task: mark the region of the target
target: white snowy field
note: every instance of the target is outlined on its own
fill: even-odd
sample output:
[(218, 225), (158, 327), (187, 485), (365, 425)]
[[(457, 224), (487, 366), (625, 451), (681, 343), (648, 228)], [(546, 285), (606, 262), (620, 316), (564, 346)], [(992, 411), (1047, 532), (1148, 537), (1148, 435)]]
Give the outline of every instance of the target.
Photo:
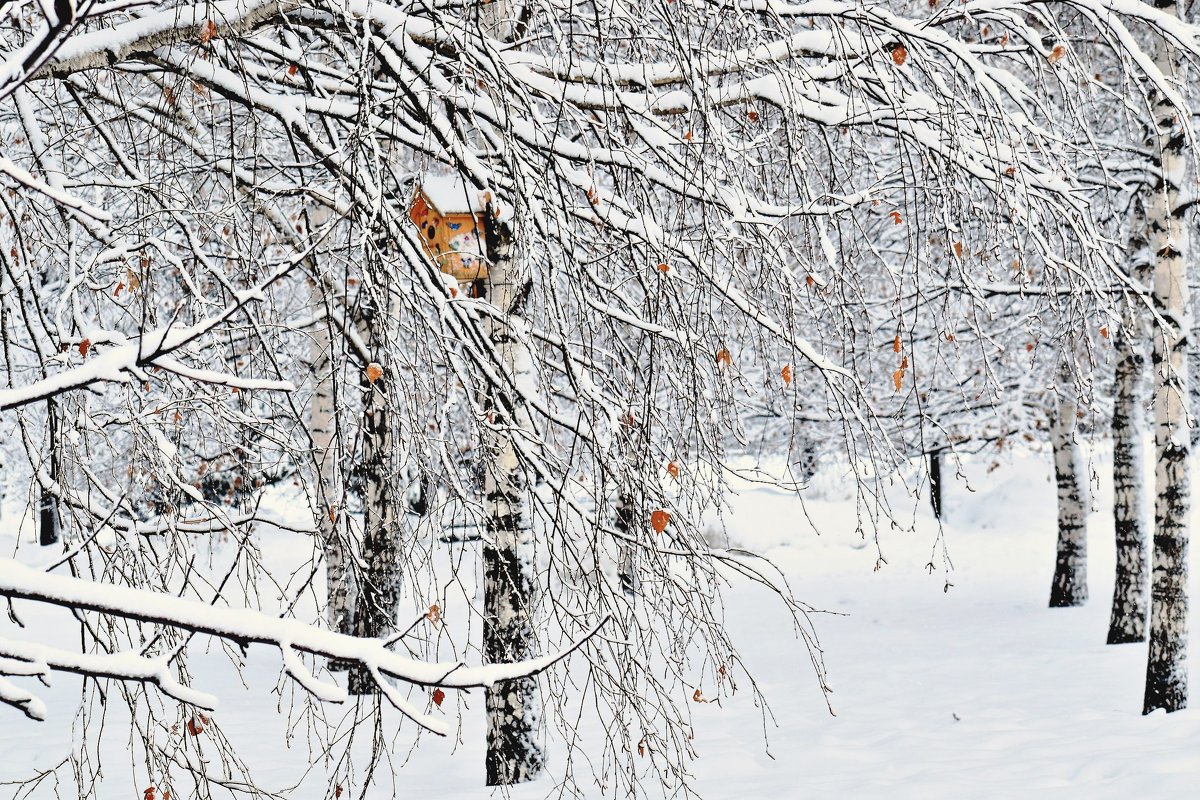
[[(1105, 646), (1114, 559), (1106, 456), (1094, 455), (1093, 513), (1090, 519), (1090, 604), (1080, 609), (1047, 609), (1054, 555), (1055, 501), (1048, 453), (1016, 455), (993, 470), (991, 457), (977, 456), (966, 466), (971, 482), (948, 485), (945, 536), (954, 567), (951, 573), (926, 572), (938, 534), (925, 498), (916, 501), (917, 529), (882, 533), (878, 545), (854, 535), (854, 507), (832, 475), (824, 475), (804, 510), (822, 529), (816, 536), (795, 498), (747, 486), (734, 500), (729, 532), (732, 544), (767, 554), (785, 573), (799, 599), (835, 613), (816, 616), (836, 717), (827, 710), (802, 647), (790, 637), (784, 613), (761, 589), (736, 584), (727, 597), (727, 619), (743, 656), (770, 702), (773, 719), (765, 726), (748, 690), (719, 704), (693, 704), (698, 760), (691, 765), (697, 791), (707, 798), (1051, 798), (1195, 797), (1200, 785), (1200, 710), (1140, 715), (1145, 645)], [(282, 789), (300, 784), (296, 798), (332, 797), (327, 764), (312, 762), (303, 731), (286, 746), (283, 721), (275, 711), (278, 659), (266, 651), (252, 649), (245, 688), (218, 655), (199, 661), (196, 684), (223, 697), (215, 719), (266, 788)], [(483, 786), (483, 705), (477, 694), (465, 713), (460, 742), (425, 737), (411, 754), (404, 736), (393, 758), (406, 764), (372, 790), (351, 785), (349, 797), (435, 797), (445, 800), (490, 796)], [(38, 724), (0, 707), (0, 782), (55, 766), (69, 753), (80, 682), (64, 674), (42, 695), (49, 705), (50, 721)], [(130, 745), (130, 733), (113, 716), (97, 758), (105, 770), (100, 798), (141, 798), (148, 779)], [(77, 797), (67, 770), (57, 785), (46, 781), (25, 797)], [(510, 792), (521, 800), (554, 794), (554, 781), (550, 777)], [(6, 555), (15, 549), (13, 515), (0, 522), (0, 551)], [(264, 555), (290, 547), (284, 534), (263, 534)], [(27, 623), (54, 625), (54, 614), (25, 613)], [(24, 542), (17, 557), (36, 563), (37, 548)], [(557, 752), (551, 741), (549, 756), (552, 776)]]

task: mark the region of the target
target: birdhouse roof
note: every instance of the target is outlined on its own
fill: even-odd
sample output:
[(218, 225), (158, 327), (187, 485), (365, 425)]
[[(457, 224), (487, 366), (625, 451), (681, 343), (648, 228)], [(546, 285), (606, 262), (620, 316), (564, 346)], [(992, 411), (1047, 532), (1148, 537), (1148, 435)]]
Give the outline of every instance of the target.
[(419, 184), (419, 189), (424, 195), (428, 203), (441, 215), (456, 214), (474, 214), (483, 213), (485, 206), (483, 192), (466, 183), (456, 174), (426, 176)]

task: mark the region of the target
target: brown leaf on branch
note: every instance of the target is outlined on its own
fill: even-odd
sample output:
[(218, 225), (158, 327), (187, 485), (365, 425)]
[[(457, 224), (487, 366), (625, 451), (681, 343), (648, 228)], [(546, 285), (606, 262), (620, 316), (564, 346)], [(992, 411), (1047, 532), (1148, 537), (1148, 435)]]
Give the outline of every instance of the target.
[(905, 62), (908, 56), (907, 49), (901, 45), (896, 45), (891, 51), (891, 57), (896, 66), (902, 66)]
[(372, 362), (365, 368), (365, 376), (369, 382), (373, 384), (375, 382), (383, 375), (383, 368), (377, 362)]
[(79, 352), (82, 357), (86, 358), (91, 345), (90, 338), (85, 338), (80, 341), (78, 346)]
[(214, 21), (208, 18), (201, 27), (200, 36), (200, 42), (203, 46), (207, 44), (216, 36), (216, 27)]
[(670, 520), (670, 514), (666, 511), (662, 509), (657, 509), (652, 512), (650, 520), (653, 529), (660, 534), (664, 532)]

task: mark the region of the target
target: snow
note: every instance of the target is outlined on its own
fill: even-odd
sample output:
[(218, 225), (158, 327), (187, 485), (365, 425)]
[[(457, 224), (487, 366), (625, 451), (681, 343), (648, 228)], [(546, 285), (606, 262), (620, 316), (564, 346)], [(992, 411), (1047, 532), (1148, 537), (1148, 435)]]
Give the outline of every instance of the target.
[[(699, 759), (691, 765), (697, 790), (707, 798), (829, 797), (888, 798), (1052, 796), (1058, 798), (1190, 797), (1200, 776), (1200, 712), (1140, 715), (1145, 645), (1105, 646), (1114, 559), (1108, 456), (1091, 451), (1090, 602), (1083, 608), (1047, 608), (1054, 562), (1055, 498), (1050, 452), (1019, 452), (997, 466), (989, 452), (965, 462), (966, 481), (953, 479), (955, 464), (947, 461), (945, 540), (955, 569), (943, 573), (937, 527), (928, 510), (928, 497), (908, 500), (918, 520), (914, 531), (883, 530), (875, 541), (858, 537), (849, 485), (836, 470), (820, 474), (802, 502), (776, 490), (737, 480), (727, 528), (731, 547), (767, 554), (779, 566), (799, 599), (831, 612), (815, 618), (832, 691), (830, 715), (801, 645), (790, 637), (787, 613), (760, 587), (737, 581), (727, 595), (727, 624), (771, 707), (765, 723), (744, 678), (736, 675), (741, 691), (719, 703), (691, 703)], [(254, 647), (247, 656), (246, 687), (215, 649), (193, 659), (197, 688), (214, 689), (222, 701), (213, 718), (262, 782), (274, 790), (299, 784), (295, 797), (325, 797), (336, 779), (325, 761), (311, 765), (303, 735), (284, 746), (286, 721), (276, 710), (279, 659)], [(479, 693), (450, 692), (442, 708), (428, 708), (420, 692), (395, 696), (453, 727), (461, 714), (460, 741), (425, 737), (411, 758), (403, 733), (395, 745), (396, 777), (386, 774), (368, 796), (435, 796), (449, 800), (483, 797), (484, 702)], [(73, 675), (59, 674), (50, 688), (20, 677), (0, 683), (0, 694), (19, 698), (26, 689), (44, 700), (47, 722), (35, 722), (8, 708), (0, 732), (0, 782), (57, 763), (70, 749), (79, 682)], [(128, 727), (119, 724), (119, 703), (109, 703), (104, 751), (110, 758), (99, 797), (134, 797), (150, 780), (130, 768)], [(18, 602), (15, 607), (31, 630), (61, 631), (64, 647), (73, 646), (69, 616)], [(265, 528), (258, 537), (265, 557), (281, 565), (296, 557), (303, 537)], [(547, 797), (564, 750), (552, 736), (547, 745), (549, 776), (510, 792), (518, 800)], [(243, 611), (210, 608), (202, 627), (251, 624)], [(328, 706), (325, 714), (344, 729), (364, 707)], [(595, 720), (580, 729), (585, 742), (596, 742), (605, 729)], [(0, 547), (11, 553), (16, 532), (11, 524), (0, 531)], [(0, 567), (11, 583), (29, 577), (29, 569)], [(172, 599), (157, 615), (191, 612)], [(292, 670), (311, 670), (309, 660), (289, 654)], [(31, 564), (40, 556), (26, 542), (18, 555)], [(0, 636), (13, 636), (15, 628), (3, 621)], [(385, 708), (385, 724), (394, 724), (399, 715)], [(272, 514), (288, 500), (271, 498)]]
[(484, 210), (485, 205), (482, 192), (466, 185), (458, 175), (446, 174), (442, 175), (434, 174), (421, 177), (420, 188), (431, 205), (442, 215), (480, 213)]

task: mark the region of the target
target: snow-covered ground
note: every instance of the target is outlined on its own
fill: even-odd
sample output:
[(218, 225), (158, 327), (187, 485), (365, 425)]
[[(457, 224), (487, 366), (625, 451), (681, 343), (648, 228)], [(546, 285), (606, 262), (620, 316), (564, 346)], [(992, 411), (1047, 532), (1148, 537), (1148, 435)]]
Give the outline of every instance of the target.
[[(1046, 608), (1054, 557), (1055, 509), (1048, 454), (1018, 454), (992, 470), (992, 457), (978, 456), (966, 465), (970, 480), (948, 486), (945, 535), (955, 570), (948, 574), (924, 569), (935, 548), (937, 529), (923, 499), (917, 506), (917, 530), (881, 533), (878, 547), (854, 534), (853, 503), (838, 494), (838, 476), (824, 475), (805, 509), (823, 533), (814, 535), (794, 497), (747, 487), (735, 498), (729, 532), (734, 544), (767, 554), (783, 569), (799, 599), (835, 613), (816, 617), (833, 693), (829, 715), (800, 645), (779, 632), (789, 630), (782, 610), (757, 588), (741, 586), (727, 594), (728, 624), (770, 703), (773, 720), (766, 725), (746, 690), (720, 704), (695, 704), (697, 762), (692, 765), (697, 791), (708, 798), (976, 798), (1043, 797), (1068, 798), (1193, 797), (1200, 783), (1200, 711), (1140, 715), (1145, 645), (1105, 646), (1114, 557), (1106, 454), (1098, 452), (1090, 463), (1097, 476), (1089, 534), (1091, 603), (1080, 609)], [(252, 654), (246, 689), (217, 655), (200, 663), (198, 684), (222, 695), (219, 724), (266, 786), (281, 789), (302, 782), (297, 798), (329, 797), (330, 783), (321, 764), (306, 773), (311, 756), (302, 734), (286, 749), (273, 694), (279, 662)], [(395, 753), (397, 797), (478, 798), (490, 795), (483, 787), (482, 703), (475, 699), (465, 716), (461, 742), (425, 737), (411, 756), (406, 745)], [(69, 752), (79, 682), (63, 675), (45, 695), (52, 719), (36, 724), (0, 708), (0, 781), (53, 766)], [(145, 779), (131, 762), (128, 731), (110, 723), (102, 753), (105, 776), (101, 798), (141, 798)], [(549, 779), (512, 791), (514, 798), (545, 798), (555, 787)], [(68, 772), (66, 785), (42, 784), (29, 797), (73, 797)], [(13, 551), (12, 528), (0, 522), (0, 550)], [(286, 547), (284, 538), (263, 537), (264, 552)], [(364, 796), (391, 797), (394, 789), (387, 781)]]

